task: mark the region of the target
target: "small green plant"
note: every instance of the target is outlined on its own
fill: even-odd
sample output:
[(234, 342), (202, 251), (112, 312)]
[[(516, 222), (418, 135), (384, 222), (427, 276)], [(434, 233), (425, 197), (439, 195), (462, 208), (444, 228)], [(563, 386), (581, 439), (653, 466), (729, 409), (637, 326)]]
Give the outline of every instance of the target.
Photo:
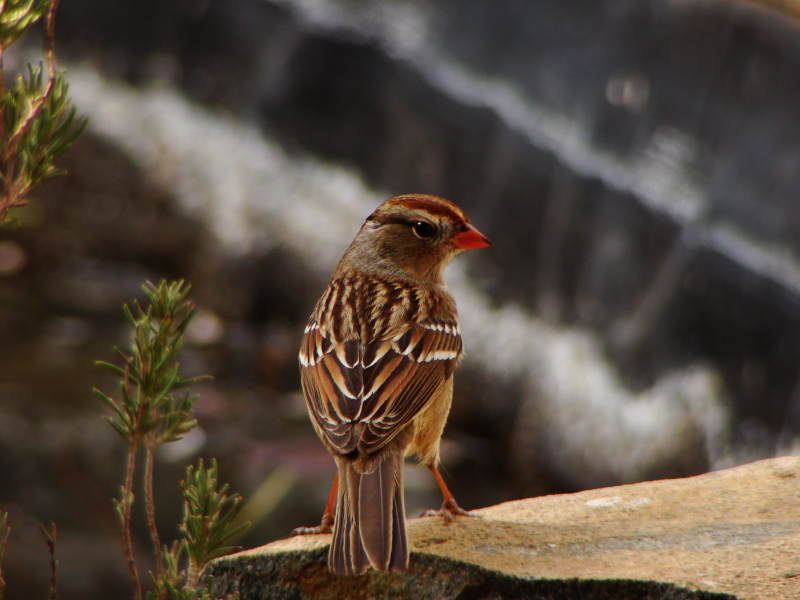
[[(240, 510), (241, 498), (237, 495), (226, 497), (227, 485), (216, 491), (217, 479), (216, 462), (206, 472), (201, 462), (196, 473), (190, 466), (183, 487), (185, 499), (184, 522), (181, 529), (185, 539), (169, 548), (162, 548), (156, 525), (152, 486), (154, 453), (160, 445), (179, 440), (197, 425), (191, 414), (196, 397), (187, 392), (176, 398), (175, 392), (206, 377), (184, 378), (178, 360), (183, 337), (194, 313), (194, 304), (186, 299), (190, 288), (181, 281), (168, 284), (163, 280), (158, 287), (149, 282), (142, 287), (149, 300), (146, 310), (134, 302), (136, 317), (127, 305), (122, 309), (134, 335), (131, 355), (114, 348), (123, 361), (122, 367), (101, 361), (96, 363), (121, 377), (119, 401), (98, 390), (94, 391), (112, 408), (113, 414), (105, 419), (120, 434), (127, 446), (127, 465), (120, 500), (114, 502), (122, 524), (123, 541), (136, 600), (142, 600), (141, 585), (134, 557), (131, 536), (131, 510), (134, 500), (133, 485), (137, 451), (142, 444), (145, 448), (144, 487), (147, 521), (153, 544), (157, 571), (153, 577), (156, 590), (147, 596), (156, 600), (194, 597), (200, 571), (207, 561), (226, 553), (225, 543), (250, 524), (232, 530), (231, 523)], [(189, 559), (188, 576), (179, 572), (178, 565), (184, 551)]]
[[(76, 108), (69, 106), (68, 89), (63, 73), (56, 70), (54, 48), (55, 17), (59, 0), (0, 0), (0, 226), (15, 222), (8, 211), (27, 205), (27, 195), (40, 183), (64, 172), (54, 166), (53, 160), (68, 149), (85, 129), (87, 122), (84, 118), (76, 121)], [(15, 87), (7, 90), (3, 57), (10, 45), (17, 41), (45, 16), (45, 56), (47, 64), (47, 79), (43, 63), (37, 68), (27, 65), (27, 76), (21, 75), (17, 78)], [(8, 513), (0, 511), (0, 600), (4, 597), (5, 585), (2, 569), (3, 555), (9, 532), (7, 521)], [(53, 524), (52, 534), (45, 533), (50, 550), (52, 575), (50, 598), (56, 598), (57, 592), (56, 562), (54, 557), (56, 529)]]
[[(249, 527), (247, 522), (234, 529), (232, 525), (242, 507), (242, 499), (238, 494), (226, 495), (228, 486), (224, 485), (217, 491), (217, 469), (216, 460), (207, 471), (200, 459), (196, 472), (192, 466), (187, 467), (186, 477), (182, 484), (184, 499), (184, 515), (180, 530), (184, 540), (173, 543), (172, 548), (165, 548), (165, 577), (160, 581), (156, 580), (156, 591), (147, 594), (147, 600), (162, 598), (170, 600), (189, 600), (196, 597), (200, 574), (203, 568), (210, 560), (228, 554), (235, 548), (226, 544)], [(184, 574), (179, 571), (178, 566), (184, 552), (188, 557), (188, 568)], [(206, 588), (200, 591), (200, 600), (210, 599)]]
[[(64, 74), (56, 70), (54, 51), (55, 16), (59, 0), (0, 0), (0, 226), (12, 221), (8, 211), (27, 205), (29, 192), (44, 181), (64, 172), (53, 165), (54, 159), (68, 149), (85, 129), (87, 122), (84, 118), (76, 121), (76, 109), (71, 106)], [(33, 27), (43, 16), (46, 20), (45, 29), (46, 46), (45, 53), (47, 68), (41, 63), (38, 68), (28, 65), (26, 73), (17, 78), (15, 87), (6, 90), (3, 57), (5, 50)]]
[(146, 312), (134, 301), (134, 309), (139, 313), (136, 319), (127, 305), (123, 308), (126, 319), (134, 332), (133, 354), (128, 355), (115, 347), (124, 364), (122, 368), (100, 360), (97, 364), (121, 376), (119, 402), (97, 390), (93, 390), (113, 408), (113, 415), (105, 419), (121, 435), (128, 448), (125, 476), (121, 499), (114, 504), (122, 522), (123, 542), (137, 600), (142, 598), (141, 586), (134, 558), (131, 536), (131, 508), (134, 500), (133, 483), (137, 450), (143, 442), (146, 446), (144, 484), (148, 523), (155, 550), (158, 579), (164, 579), (164, 567), (160, 539), (155, 525), (154, 506), (152, 495), (153, 457), (156, 447), (162, 443), (178, 440), (195, 425), (190, 413), (195, 399), (188, 393), (176, 401), (172, 392), (189, 385), (197, 379), (183, 379), (177, 358), (182, 346), (182, 337), (192, 318), (194, 305), (185, 299), (189, 289), (179, 282), (168, 285), (163, 281), (157, 288), (149, 281), (143, 288), (150, 302)]
[(210, 561), (231, 552), (226, 544), (233, 538), (247, 529), (249, 522), (233, 529), (232, 525), (242, 506), (242, 498), (237, 494), (226, 496), (227, 483), (217, 490), (217, 465), (215, 459), (208, 470), (204, 469), (201, 459), (196, 472), (192, 466), (187, 467), (187, 471), (183, 486), (185, 502), (184, 519), (180, 528), (185, 540), (189, 561), (187, 580), (189, 587), (196, 589), (202, 567)]

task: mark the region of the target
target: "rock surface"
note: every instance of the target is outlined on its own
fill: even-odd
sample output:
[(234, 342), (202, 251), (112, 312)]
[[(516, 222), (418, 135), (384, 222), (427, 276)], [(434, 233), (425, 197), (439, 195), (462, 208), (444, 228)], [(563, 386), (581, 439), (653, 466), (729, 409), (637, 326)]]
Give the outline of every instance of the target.
[(212, 575), (215, 598), (239, 590), (242, 600), (261, 598), (367, 598), (371, 597), (462, 598), (698, 598), (731, 597), (757, 600), (797, 598), (800, 588), (800, 457), (784, 457), (686, 479), (652, 482), (516, 501), (476, 511), (480, 518), (460, 518), (455, 525), (445, 526), (440, 519), (410, 519), (411, 566), (405, 575), (370, 572), (360, 577), (335, 577), (325, 569), (330, 535), (291, 538), (216, 560), (204, 572), (205, 581)]

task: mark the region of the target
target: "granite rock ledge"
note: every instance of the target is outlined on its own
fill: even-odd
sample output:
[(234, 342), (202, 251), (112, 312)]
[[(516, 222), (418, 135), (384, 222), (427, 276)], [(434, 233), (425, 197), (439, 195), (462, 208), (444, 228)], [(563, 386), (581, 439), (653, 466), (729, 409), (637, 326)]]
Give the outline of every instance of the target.
[(214, 597), (224, 598), (230, 592), (239, 591), (242, 600), (367, 598), (478, 599), (540, 598), (545, 599), (696, 599), (731, 598), (759, 600), (800, 598), (800, 457), (782, 457), (691, 478), (650, 482), (511, 502), (476, 511), (482, 519), (462, 518), (448, 527), (439, 518), (409, 519), (410, 566), (406, 575), (371, 572), (359, 577), (339, 577), (328, 574), (326, 564), (330, 535), (291, 538), (219, 559), (207, 566), (202, 578), (213, 576)]

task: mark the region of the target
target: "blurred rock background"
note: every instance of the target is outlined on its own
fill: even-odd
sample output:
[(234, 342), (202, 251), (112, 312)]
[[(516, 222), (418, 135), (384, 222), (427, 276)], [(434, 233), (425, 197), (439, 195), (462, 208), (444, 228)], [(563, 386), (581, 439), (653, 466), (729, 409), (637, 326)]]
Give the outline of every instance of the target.
[[(723, 0), (374, 1), (328, 0), (65, 0), (58, 11), (58, 52), (79, 111), (90, 118), (89, 130), (61, 162), (70, 173), (37, 191), (18, 228), (0, 231), (0, 507), (9, 511), (12, 531), (6, 554), (8, 599), (44, 597), (49, 584), (48, 556), (37, 522), (58, 523), (61, 598), (125, 598), (131, 593), (112, 504), (122, 479), (122, 443), (100, 417), (103, 407), (90, 388), (114, 392), (114, 382), (92, 364), (130, 342), (120, 309), (147, 279), (186, 278), (200, 310), (181, 361), (189, 374), (212, 373), (214, 381), (197, 390), (199, 431), (158, 456), (155, 506), (163, 539), (173, 539), (181, 513), (179, 482), (186, 465), (201, 457), (217, 457), (221, 478), (251, 501), (246, 510), (256, 526), (238, 543), (250, 547), (286, 536), (293, 527), (317, 524), (332, 482), (334, 467), (307, 420), (295, 359), (303, 326), (330, 273), (367, 214), (384, 199), (400, 193), (427, 192), (456, 201), (496, 246), (456, 261), (447, 275), (460, 307), (467, 350), (442, 453), (448, 481), (462, 506), (472, 508), (528, 496), (666, 477), (686, 476), (766, 457), (800, 452), (800, 162), (800, 37), (793, 2), (763, 4)], [(442, 502), (430, 474), (408, 467), (409, 515)], [(151, 567), (141, 503), (134, 505), (142, 572)], [(36, 56), (37, 40), (5, 59), (9, 75)]]

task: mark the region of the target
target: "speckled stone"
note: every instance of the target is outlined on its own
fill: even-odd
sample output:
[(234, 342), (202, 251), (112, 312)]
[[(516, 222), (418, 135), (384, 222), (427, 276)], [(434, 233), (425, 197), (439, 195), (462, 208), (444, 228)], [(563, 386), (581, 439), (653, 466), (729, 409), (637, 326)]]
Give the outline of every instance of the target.
[(686, 479), (659, 481), (511, 502), (477, 511), (481, 518), (461, 518), (448, 527), (438, 518), (409, 520), (409, 540), (412, 550), (409, 570), (404, 574), (369, 573), (354, 578), (329, 575), (326, 565), (330, 535), (309, 536), (284, 540), (216, 560), (204, 572), (205, 581), (212, 575), (215, 598), (239, 590), (242, 600), (369, 598), (470, 599), (530, 598), (563, 599), (647, 599), (732, 598), (759, 600), (800, 598), (800, 457), (784, 457)]

